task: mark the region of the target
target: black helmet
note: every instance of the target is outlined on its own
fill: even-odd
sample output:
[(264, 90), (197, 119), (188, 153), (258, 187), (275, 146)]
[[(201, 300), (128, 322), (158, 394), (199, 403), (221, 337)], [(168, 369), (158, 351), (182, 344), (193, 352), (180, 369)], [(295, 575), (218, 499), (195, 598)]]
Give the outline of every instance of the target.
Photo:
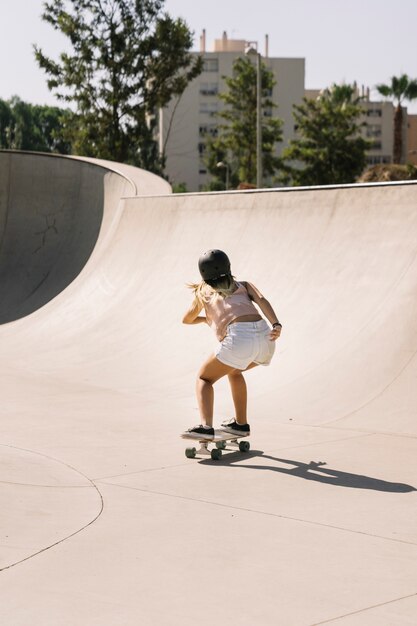
[(198, 263), (200, 273), (204, 281), (217, 279), (224, 276), (230, 275), (231, 271), (229, 258), (223, 251), (215, 249), (208, 251), (201, 256)]

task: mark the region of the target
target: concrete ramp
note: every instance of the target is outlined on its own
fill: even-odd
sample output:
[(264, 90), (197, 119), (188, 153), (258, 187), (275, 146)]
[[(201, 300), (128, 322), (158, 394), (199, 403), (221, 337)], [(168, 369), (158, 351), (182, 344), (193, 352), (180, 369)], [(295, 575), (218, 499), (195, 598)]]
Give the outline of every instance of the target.
[[(106, 229), (109, 221), (108, 211), (113, 214), (119, 198), (137, 193), (135, 182), (126, 175), (128, 170), (134, 170), (125, 166), (124, 174), (106, 169), (104, 161), (101, 168), (97, 163), (40, 155), (0, 151), (0, 294), (0, 323), (5, 323), (30, 314), (51, 300), (71, 283), (84, 267), (97, 243), (99, 233)], [(142, 177), (148, 181), (152, 175), (143, 172)]]
[[(412, 183), (311, 189), (172, 195), (164, 181), (123, 166), (31, 155), (33, 171), (50, 169), (52, 182), (44, 173), (40, 190), (29, 176), (25, 154), (0, 156), (9, 168), (2, 180), (15, 181), (7, 215), (20, 210), (16, 198), (29, 192), (35, 206), (68, 206), (69, 235), (44, 252), (43, 269), (31, 272), (30, 253), (23, 242), (39, 237), (35, 217), (16, 218), (14, 229), (22, 237), (18, 255), (8, 251), (4, 275), (8, 322), (0, 327), (1, 439), (3, 476), (0, 493), (2, 507), (1, 606), (7, 623), (18, 625), (207, 625), (216, 620), (239, 626), (311, 626), (315, 624), (412, 625), (417, 613), (417, 389), (417, 185)], [(274, 305), (284, 326), (272, 366), (248, 372), (252, 450), (249, 454), (231, 453), (219, 461), (186, 459), (179, 432), (199, 421), (193, 384), (199, 365), (215, 347), (207, 326), (186, 327), (179, 322), (191, 298), (185, 283), (198, 280), (197, 257), (210, 246), (227, 250), (235, 277), (255, 283)], [(216, 385), (216, 422), (232, 415), (232, 405), (225, 380)], [(84, 181), (86, 205), (68, 199), (79, 179)], [(86, 217), (87, 205), (97, 207), (95, 220)], [(67, 183), (59, 189), (56, 175), (60, 170)], [(77, 234), (86, 248), (77, 257)], [(36, 286), (48, 268), (43, 287)]]

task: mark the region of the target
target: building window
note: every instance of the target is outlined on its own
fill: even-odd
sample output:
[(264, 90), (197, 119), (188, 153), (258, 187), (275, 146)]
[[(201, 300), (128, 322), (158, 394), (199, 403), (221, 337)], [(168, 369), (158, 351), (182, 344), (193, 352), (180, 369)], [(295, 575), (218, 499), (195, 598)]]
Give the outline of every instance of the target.
[(218, 109), (218, 103), (216, 102), (201, 102), (200, 105), (200, 113), (205, 113), (214, 114)]
[(370, 155), (372, 156), (368, 156), (366, 160), (368, 165), (387, 164), (391, 163), (392, 160), (390, 156), (384, 155), (373, 155), (375, 156)]
[(218, 93), (218, 84), (216, 83), (201, 83), (200, 88), (200, 94), (203, 95), (217, 95)]
[(208, 135), (212, 137), (217, 137), (218, 133), (218, 130), (217, 125), (213, 124), (200, 124), (199, 127), (199, 135), (200, 137), (204, 137)]
[(372, 141), (370, 149), (373, 150), (380, 150), (382, 149), (382, 145), (381, 141)]
[(375, 137), (381, 137), (382, 135), (382, 130), (381, 126), (377, 125), (367, 125), (366, 130), (366, 136), (370, 138)]
[(199, 142), (198, 147), (198, 151), (200, 155), (200, 156), (204, 155), (204, 154), (206, 150), (206, 144), (203, 142)]
[(199, 174), (204, 175), (208, 174), (207, 173), (207, 170), (203, 168), (200, 168), (199, 170)]
[(373, 109), (369, 108), (371, 109), (367, 109), (367, 116), (370, 117), (382, 117), (382, 109)]
[(208, 72), (218, 72), (218, 58), (204, 58), (203, 61), (203, 71)]

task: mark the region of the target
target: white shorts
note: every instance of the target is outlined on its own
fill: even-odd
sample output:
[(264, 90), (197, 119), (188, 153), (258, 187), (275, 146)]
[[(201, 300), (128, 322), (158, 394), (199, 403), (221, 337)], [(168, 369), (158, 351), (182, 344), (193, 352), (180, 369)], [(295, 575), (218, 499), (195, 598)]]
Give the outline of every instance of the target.
[(221, 362), (236, 369), (245, 370), (250, 363), (254, 362), (260, 365), (269, 365), (275, 350), (275, 342), (269, 338), (271, 330), (265, 320), (261, 320), (254, 322), (238, 322), (230, 324), (227, 329), (227, 333), (215, 352), (216, 358)]

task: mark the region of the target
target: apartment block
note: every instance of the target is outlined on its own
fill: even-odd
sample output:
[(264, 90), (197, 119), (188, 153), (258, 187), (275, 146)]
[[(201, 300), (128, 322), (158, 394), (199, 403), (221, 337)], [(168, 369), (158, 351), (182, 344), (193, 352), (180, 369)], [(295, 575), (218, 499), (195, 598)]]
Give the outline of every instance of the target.
[[(369, 166), (377, 164), (393, 162), (394, 132), (394, 118), (395, 108), (392, 102), (384, 101), (374, 101), (370, 99), (370, 90), (362, 86), (360, 90), (355, 84), (356, 91), (355, 96), (361, 98), (363, 110), (363, 114), (359, 121), (362, 126), (361, 132), (363, 137), (371, 142), (371, 146), (367, 153), (367, 162)], [(408, 123), (407, 109), (403, 107), (403, 142), (402, 163), (408, 162), (407, 155), (409, 151), (408, 144), (408, 135), (407, 131)], [(316, 99), (322, 91), (311, 89), (305, 91), (305, 97), (309, 99)]]
[[(185, 183), (189, 192), (203, 190), (210, 178), (204, 162), (204, 154), (207, 136), (216, 136), (218, 124), (222, 122), (216, 117), (224, 105), (217, 95), (228, 90), (224, 78), (233, 76), (233, 63), (239, 57), (244, 57), (250, 47), (255, 47), (262, 55), (262, 62), (273, 72), (276, 82), (271, 98), (277, 108), (273, 110), (273, 115), (283, 120), (283, 141), (277, 147), (277, 155), (281, 154), (283, 149), (295, 135), (292, 111), (294, 104), (300, 104), (304, 95), (305, 63), (304, 58), (271, 58), (268, 53), (269, 43), (266, 36), (264, 48), (261, 52), (258, 42), (249, 42), (242, 40), (229, 39), (225, 32), (221, 39), (215, 41), (212, 51), (206, 51), (206, 38), (204, 30), (201, 39), (200, 52), (192, 53), (203, 55), (204, 71), (190, 84), (180, 98), (173, 99), (167, 107), (160, 111), (159, 130), (160, 150), (166, 153), (166, 171), (172, 183)], [(268, 185), (269, 181), (264, 179), (264, 184)]]

